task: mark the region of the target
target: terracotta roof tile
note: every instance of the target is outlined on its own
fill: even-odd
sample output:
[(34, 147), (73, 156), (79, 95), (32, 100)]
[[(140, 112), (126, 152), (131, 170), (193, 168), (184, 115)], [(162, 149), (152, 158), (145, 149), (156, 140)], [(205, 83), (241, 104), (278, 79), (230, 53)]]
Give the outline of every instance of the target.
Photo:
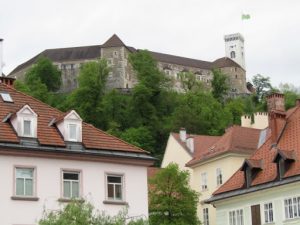
[[(35, 99), (3, 84), (0, 84), (0, 91), (4, 91), (10, 94), (14, 102), (12, 103), (3, 102), (2, 98), (0, 98), (0, 142), (10, 142), (19, 143), (20, 141), (10, 122), (3, 122), (3, 119), (10, 113), (16, 112), (25, 105), (28, 104), (38, 116), (37, 139), (41, 145), (56, 146), (65, 146), (65, 143), (58, 129), (53, 125), (49, 125), (53, 118), (61, 118), (66, 114), (41, 102), (41, 101)], [(108, 150), (124, 151), (128, 152), (147, 153), (147, 152), (139, 148), (125, 142), (100, 130), (89, 124), (83, 123), (83, 139), (82, 141), (84, 146), (89, 149)]]
[[(270, 135), (268, 139), (260, 148), (256, 150), (250, 158), (250, 160), (263, 160), (264, 165), (262, 170), (256, 175), (252, 182), (251, 186), (257, 185), (274, 181), (277, 177), (277, 167), (274, 161), (275, 156), (278, 154), (278, 149), (288, 158), (297, 160), (295, 162), (291, 163), (291, 165), (287, 172), (285, 173), (284, 177), (289, 177), (293, 176), (300, 175), (300, 134), (300, 105), (295, 107), (287, 112), (287, 125), (283, 131), (282, 135), (277, 144), (277, 148), (270, 146), (272, 145)], [(243, 187), (245, 182), (244, 175), (243, 171), (239, 170), (223, 185), (213, 194), (216, 195), (226, 192), (237, 190)]]
[(226, 152), (234, 152), (238, 153), (251, 154), (257, 149), (261, 130), (257, 129), (249, 128), (238, 126), (233, 126), (228, 129), (222, 137), (217, 141), (207, 148), (200, 154), (196, 155), (191, 161), (186, 164), (189, 166), (191, 166), (199, 162), (213, 157)]

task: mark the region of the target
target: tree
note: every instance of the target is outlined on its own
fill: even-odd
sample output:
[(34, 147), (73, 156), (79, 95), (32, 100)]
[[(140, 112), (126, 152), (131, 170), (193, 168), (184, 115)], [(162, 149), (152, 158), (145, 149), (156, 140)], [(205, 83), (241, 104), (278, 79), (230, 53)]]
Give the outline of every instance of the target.
[(183, 96), (181, 101), (173, 114), (172, 119), (173, 129), (171, 130), (178, 131), (181, 127), (185, 127), (190, 133), (201, 134), (215, 135), (219, 135), (223, 133), (225, 128), (229, 125), (231, 120), (231, 116), (229, 112), (225, 110), (223, 106), (209, 93), (204, 93), (198, 92), (196, 93), (188, 93)]
[(25, 83), (28, 85), (36, 80), (40, 80), (41, 82), (42, 83), (46, 85), (48, 91), (54, 91), (52, 92), (59, 90), (59, 89), (61, 85), (61, 71), (57, 69), (57, 68), (51, 61), (51, 60), (45, 57), (42, 57), (38, 58), (37, 63), (32, 66), (27, 72), (25, 76)]
[(200, 223), (197, 217), (197, 206), (199, 198), (199, 194), (193, 190), (189, 186), (189, 176), (190, 176), (188, 171), (180, 171), (177, 164), (169, 164), (168, 166), (157, 173), (149, 182), (151, 186), (149, 193), (149, 200), (150, 222), (151, 225), (196, 225), (200, 224)]
[(220, 71), (222, 70), (216, 69), (214, 70), (213, 71), (213, 78), (211, 83), (212, 87), (212, 93), (213, 97), (219, 101), (219, 102), (223, 102), (224, 101), (224, 97), (227, 95), (229, 88), (227, 80), (227, 76)]
[(139, 127), (137, 128), (130, 128), (126, 130), (121, 134), (120, 138), (136, 146), (148, 151), (153, 152), (155, 144), (155, 142), (154, 138), (148, 128), (144, 127)]
[(76, 90), (72, 92), (72, 93), (67, 100), (68, 108), (72, 108), (77, 110), (82, 118), (87, 122), (92, 123), (96, 126), (101, 127), (102, 123), (102, 119), (99, 108), (103, 97), (105, 92), (105, 86), (108, 74), (110, 70), (105, 59), (100, 60), (95, 62), (90, 62), (83, 64), (78, 78), (79, 86)]
[(44, 212), (43, 218), (39, 221), (39, 225), (127, 225), (148, 225), (148, 222), (142, 219), (135, 220), (131, 220), (126, 224), (127, 216), (127, 210), (120, 211), (116, 216), (110, 216), (103, 212), (99, 213), (98, 211), (95, 211), (93, 206), (89, 203), (82, 202), (78, 201), (73, 201), (65, 206), (63, 209), (56, 211)]
[(286, 110), (287, 110), (295, 106), (295, 104), (296, 100), (300, 97), (299, 92), (299, 88), (297, 88), (292, 84), (287, 84), (289, 83), (282, 84), (282, 82), (279, 86), (279, 90), (284, 94), (285, 100), (285, 106)]
[(268, 77), (263, 76), (259, 74), (256, 74), (252, 79), (253, 84), (256, 91), (257, 101), (260, 102), (264, 99), (268, 92), (272, 90), (272, 87), (270, 82), (270, 78)]
[(192, 91), (196, 91), (203, 90), (204, 88), (204, 86), (202, 82), (196, 79), (196, 75), (194, 73), (190, 72), (182, 72), (178, 74), (181, 82), (182, 88), (186, 91), (184, 92)]
[(245, 114), (246, 113), (245, 106), (245, 100), (241, 98), (237, 98), (235, 99), (231, 99), (227, 102), (225, 106), (225, 110), (229, 111), (231, 113), (232, 117), (232, 124), (242, 125), (241, 124), (241, 116)]

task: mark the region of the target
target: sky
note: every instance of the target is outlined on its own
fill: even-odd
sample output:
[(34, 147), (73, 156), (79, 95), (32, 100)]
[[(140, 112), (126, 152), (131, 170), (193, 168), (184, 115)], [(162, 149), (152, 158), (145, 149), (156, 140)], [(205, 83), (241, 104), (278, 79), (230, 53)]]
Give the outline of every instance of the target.
[[(253, 75), (260, 74), (270, 77), (273, 85), (277, 86), (281, 83), (290, 83), (296, 86), (300, 86), (300, 0), (294, 0), (84, 0), (0, 0), (0, 38), (4, 38), (3, 47), (3, 56), (5, 65), (2, 70), (7, 74), (20, 64), (26, 61), (46, 49), (103, 44), (112, 34), (117, 34), (125, 44), (133, 47), (208, 61), (212, 61), (225, 55), (224, 35), (239, 32), (245, 37), (245, 53), (247, 76), (247, 80), (251, 80)], [(251, 19), (241, 21), (242, 13), (250, 15)]]

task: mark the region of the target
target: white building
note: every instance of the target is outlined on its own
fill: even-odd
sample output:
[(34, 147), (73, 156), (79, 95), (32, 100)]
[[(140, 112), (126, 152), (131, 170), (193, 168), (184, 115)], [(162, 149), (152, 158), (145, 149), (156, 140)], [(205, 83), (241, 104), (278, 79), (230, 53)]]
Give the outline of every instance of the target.
[(74, 111), (63, 113), (32, 98), (0, 82), (0, 166), (2, 182), (0, 192), (0, 224), (7, 225), (30, 225), (37, 224), (42, 215), (44, 210), (49, 211), (58, 209), (71, 199), (84, 200), (91, 202), (97, 209), (112, 215), (116, 214), (125, 207), (128, 207), (129, 216), (147, 218), (148, 212), (147, 167), (153, 163), (153, 158), (146, 152), (83, 122), (78, 114)]
[(236, 34), (232, 34), (226, 35), (224, 36), (225, 44), (225, 53), (227, 57), (228, 57), (237, 63), (244, 69), (245, 69), (245, 57), (244, 40), (243, 36), (239, 33), (234, 33)]

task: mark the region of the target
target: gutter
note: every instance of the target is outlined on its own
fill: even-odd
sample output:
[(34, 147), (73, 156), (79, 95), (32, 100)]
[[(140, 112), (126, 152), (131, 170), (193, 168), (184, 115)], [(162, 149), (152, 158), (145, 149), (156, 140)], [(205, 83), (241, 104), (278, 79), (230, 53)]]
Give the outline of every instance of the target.
[(3, 147), (10, 148), (18, 150), (27, 150), (41, 152), (49, 152), (73, 154), (92, 155), (99, 156), (112, 157), (125, 158), (136, 159), (145, 160), (156, 161), (157, 159), (149, 155), (145, 154), (127, 152), (123, 152), (114, 150), (105, 150), (85, 149), (83, 150), (69, 149), (58, 147), (38, 146), (23, 146), (18, 144), (6, 143), (0, 143), (0, 148)]
[(226, 199), (238, 196), (255, 192), (280, 186), (293, 183), (298, 182), (300, 181), (300, 175), (297, 176), (289, 177), (282, 180), (275, 181), (259, 185), (253, 186), (247, 189), (241, 189), (233, 191), (223, 193), (215, 195), (207, 200), (205, 200), (205, 203), (210, 204), (217, 201)]

